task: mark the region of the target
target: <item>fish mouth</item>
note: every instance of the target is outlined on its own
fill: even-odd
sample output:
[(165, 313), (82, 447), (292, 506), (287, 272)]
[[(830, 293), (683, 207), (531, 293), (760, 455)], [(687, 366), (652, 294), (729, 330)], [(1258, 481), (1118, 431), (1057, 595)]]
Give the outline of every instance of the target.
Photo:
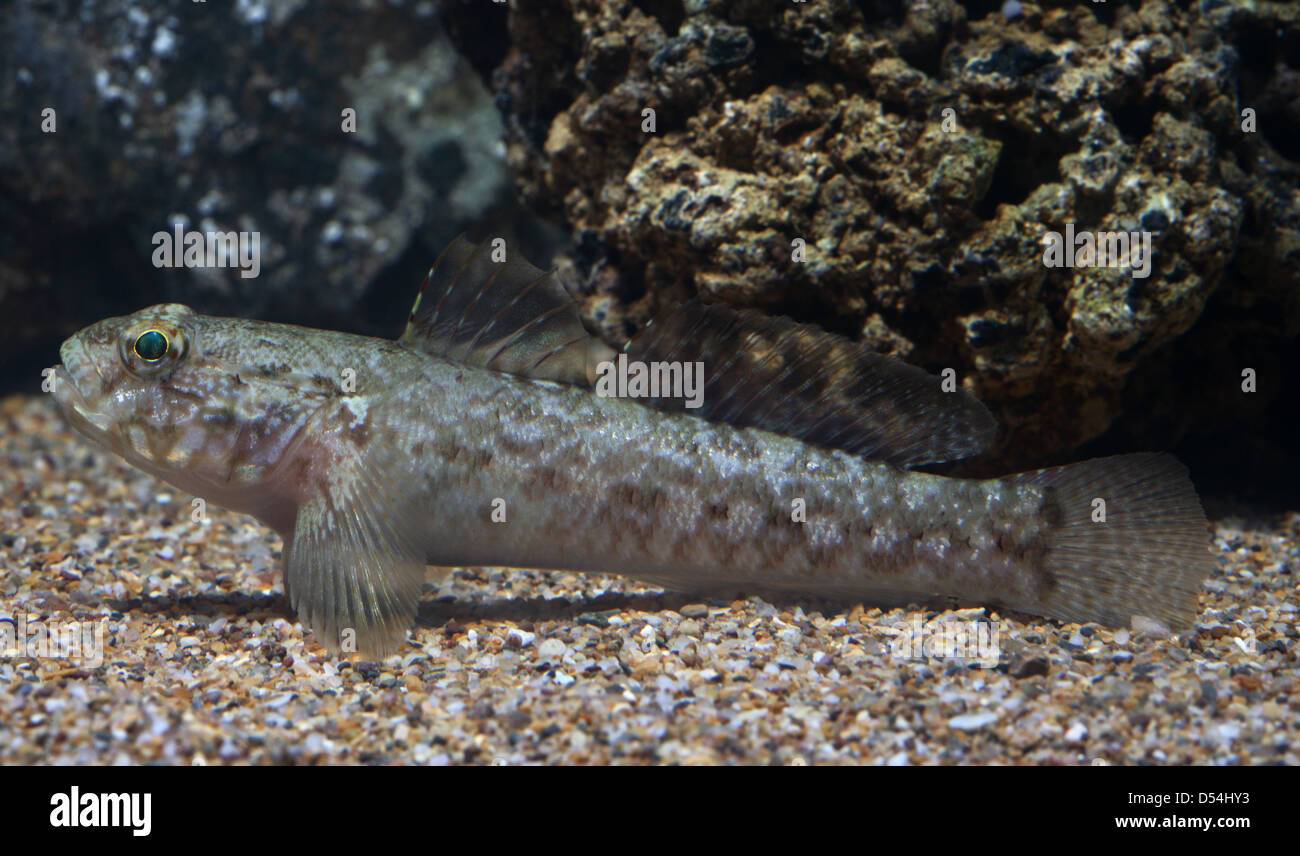
[(53, 367), (54, 372), (50, 389), (51, 395), (74, 427), (92, 439), (98, 439), (109, 433), (112, 421), (107, 413), (91, 404), (78, 380), (90, 377), (102, 378), (100, 371), (94, 363), (73, 340), (68, 340), (61, 346), (60, 353), (63, 363)]

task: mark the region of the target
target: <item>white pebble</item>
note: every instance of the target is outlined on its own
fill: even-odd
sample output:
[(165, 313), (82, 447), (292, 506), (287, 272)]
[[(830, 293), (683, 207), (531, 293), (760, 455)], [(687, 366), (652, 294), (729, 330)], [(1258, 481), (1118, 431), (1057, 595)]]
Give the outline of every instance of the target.
[(1172, 635), (1170, 629), (1162, 622), (1156, 619), (1140, 615), (1134, 615), (1131, 619), (1131, 628), (1134, 633), (1152, 638), (1166, 638)]
[(517, 628), (512, 627), (507, 631), (506, 638), (507, 644), (519, 647), (527, 647), (533, 644), (536, 638), (536, 634)]
[(961, 730), (976, 730), (991, 724), (997, 720), (997, 714), (990, 712), (982, 712), (978, 713), (958, 715), (947, 720), (949, 727)]
[(542, 642), (538, 647), (538, 655), (543, 659), (556, 660), (563, 656), (566, 648), (565, 644), (559, 639), (551, 638)]

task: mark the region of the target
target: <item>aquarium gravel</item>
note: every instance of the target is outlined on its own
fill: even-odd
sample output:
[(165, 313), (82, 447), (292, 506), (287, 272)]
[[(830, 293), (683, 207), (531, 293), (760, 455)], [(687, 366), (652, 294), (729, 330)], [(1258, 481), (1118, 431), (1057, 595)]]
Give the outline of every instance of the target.
[[(207, 507), (74, 438), (46, 397), (17, 395), (0, 400), (0, 614), (11, 641), (34, 627), (104, 627), (102, 652), (71, 658), (0, 650), (0, 763), (367, 764), (683, 763), (688, 764), (1296, 764), (1297, 718), (1296, 570), (1300, 567), (1300, 512), (1260, 514), (1208, 500), (1218, 557), (1193, 630), (1174, 637), (1153, 622), (1119, 630), (978, 610), (882, 609), (807, 600), (703, 600), (611, 577), (475, 568), (457, 569), (443, 587), (426, 586), (418, 624), (399, 654), (377, 663), (331, 657), (295, 620), (279, 585), (279, 538), (249, 518)], [(997, 630), (995, 655), (910, 657), (898, 641), (935, 622)]]

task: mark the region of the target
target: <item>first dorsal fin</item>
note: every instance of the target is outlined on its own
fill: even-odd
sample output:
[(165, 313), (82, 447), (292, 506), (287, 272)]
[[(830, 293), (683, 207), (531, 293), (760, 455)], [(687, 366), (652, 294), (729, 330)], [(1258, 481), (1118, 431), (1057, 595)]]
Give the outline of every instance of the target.
[(489, 243), (476, 245), (459, 236), (450, 243), (432, 267), (411, 310), (408, 325), (398, 342), (414, 349), (470, 365), (536, 378), (587, 386), (594, 379), (597, 361), (606, 358), (610, 350), (586, 332), (574, 303), (553, 271), (547, 273), (522, 260), (495, 261)]
[[(996, 434), (996, 421), (979, 401), (958, 387), (946, 392), (940, 380), (917, 367), (874, 352), (843, 337), (795, 321), (693, 300), (653, 321), (625, 346), (629, 360), (703, 362), (704, 386), (702, 406), (683, 412), (740, 426), (752, 426), (799, 438), (809, 442), (905, 466), (954, 460), (977, 454), (988, 447)], [(684, 410), (685, 399), (664, 397), (645, 400), (647, 404), (667, 410)]]

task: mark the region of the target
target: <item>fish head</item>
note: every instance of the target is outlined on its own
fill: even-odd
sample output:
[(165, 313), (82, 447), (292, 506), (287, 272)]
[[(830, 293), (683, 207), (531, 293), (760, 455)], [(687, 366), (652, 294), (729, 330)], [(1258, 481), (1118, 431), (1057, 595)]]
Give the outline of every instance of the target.
[(117, 454), (139, 468), (181, 488), (233, 508), (256, 514), (276, 499), (275, 493), (256, 489), (274, 485), (275, 477), (311, 416), (329, 396), (329, 386), (320, 376), (295, 370), (294, 355), (302, 355), (301, 328), (201, 315), (181, 304), (160, 304), (126, 316), (104, 319), (80, 331), (62, 343), (51, 392), (73, 427), (92, 441)]

